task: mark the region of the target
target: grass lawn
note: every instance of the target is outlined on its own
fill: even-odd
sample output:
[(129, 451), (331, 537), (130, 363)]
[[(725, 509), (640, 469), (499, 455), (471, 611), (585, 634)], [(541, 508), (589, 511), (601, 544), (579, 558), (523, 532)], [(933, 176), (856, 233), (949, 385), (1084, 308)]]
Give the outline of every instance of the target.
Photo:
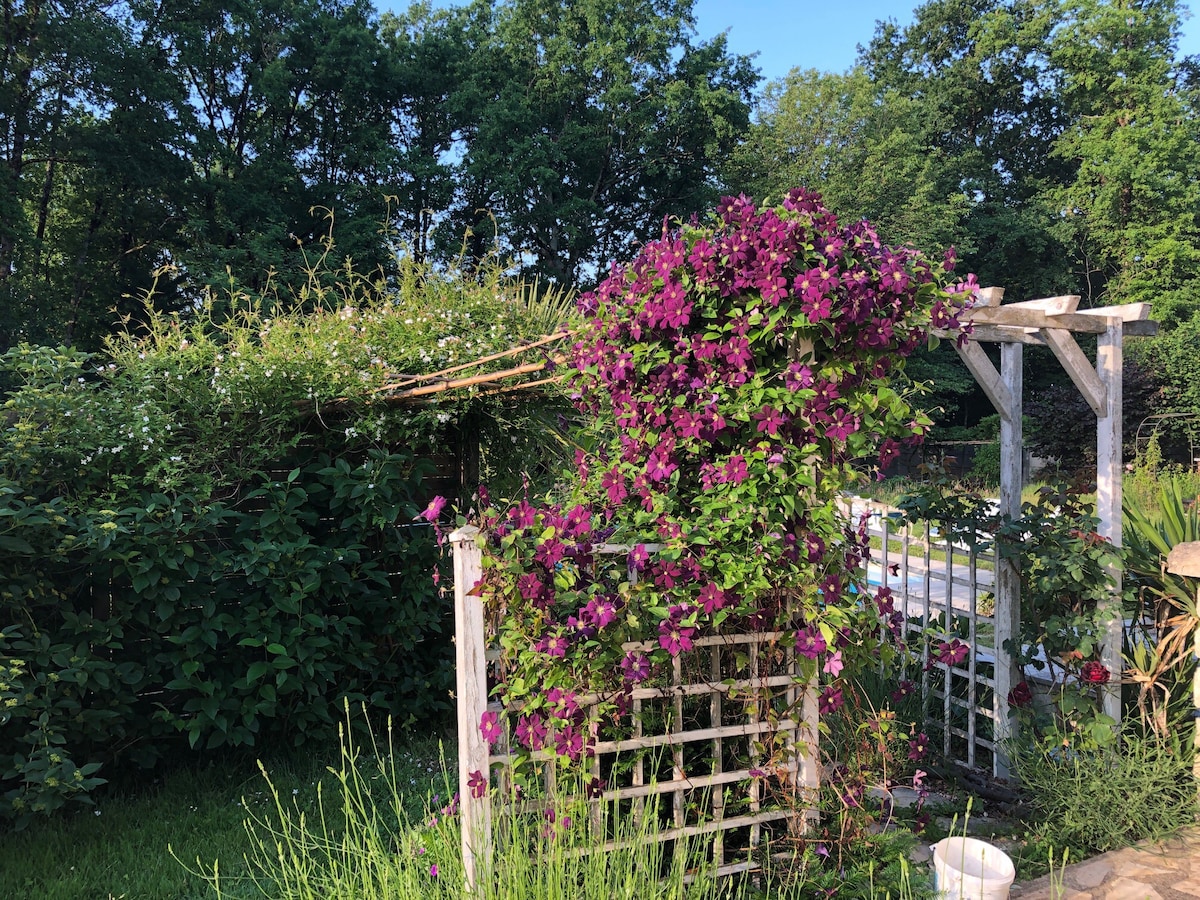
[[(244, 824), (247, 811), (269, 817), (274, 805), (269, 788), (253, 759), (241, 757), (180, 769), (167, 774), (150, 773), (144, 785), (116, 785), (99, 798), (97, 806), (34, 822), (26, 830), (7, 833), (0, 843), (0, 898), (12, 900), (109, 900), (116, 897), (132, 900), (212, 900), (216, 895), (202, 877), (187, 870), (196, 868), (197, 856), (206, 869), (220, 859), (222, 897), (261, 897), (261, 893), (245, 878), (244, 856), (251, 848)], [(327, 796), (337, 785), (325, 767), (337, 764), (339, 751), (335, 740), (266, 761), (271, 780), (282, 797), (294, 800), (301, 809), (315, 809), (319, 781)], [(428, 792), (442, 790), (442, 770), (437, 742), (429, 737), (410, 739), (397, 736), (397, 770), (409, 787), (410, 814), (419, 814)]]

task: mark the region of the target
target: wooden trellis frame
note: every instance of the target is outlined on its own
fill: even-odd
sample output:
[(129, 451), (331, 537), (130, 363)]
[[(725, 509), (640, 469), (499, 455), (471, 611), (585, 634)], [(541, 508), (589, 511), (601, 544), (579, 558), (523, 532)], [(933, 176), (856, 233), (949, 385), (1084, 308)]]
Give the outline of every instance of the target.
[[(777, 823), (797, 834), (813, 816), (819, 779), (817, 762), (818, 708), (816, 683), (799, 679), (795, 649), (779, 645), (780, 632), (699, 637), (687, 656), (702, 667), (702, 678), (684, 670), (684, 654), (674, 658), (668, 684), (632, 690), (631, 736), (597, 741), (591, 771), (598, 777), (606, 760), (618, 755), (658, 750), (670, 754), (670, 779), (658, 781), (648, 776), (645, 760), (635, 756), (627, 783), (607, 785), (600, 800), (640, 804), (650, 797), (669, 799), (670, 825), (651, 836), (664, 842), (702, 835), (713, 835), (713, 860), (718, 875), (753, 869), (763, 833)], [(477, 529), (467, 525), (449, 536), (454, 551), (459, 781), (464, 787), (474, 772), (504, 771), (511, 759), (502, 745), (493, 753), (479, 731), (483, 712), (501, 709), (489, 701), (489, 652), (483, 603), (473, 592), (483, 574)], [(468, 892), (481, 881), (490, 867), (493, 808), (491, 794), (478, 799), (463, 789), (461, 799), (462, 851)], [(658, 702), (672, 708), (660, 732), (642, 731), (642, 705)], [(688, 745), (708, 746), (709, 770), (689, 773), (683, 754)], [(783, 752), (772, 758), (769, 774), (756, 768), (769, 762), (756, 756), (755, 743), (783, 738)], [(708, 718), (705, 727), (689, 728), (684, 712), (685, 703), (699, 704)], [(728, 655), (744, 651), (747, 661), (743, 677), (729, 677)], [(780, 806), (768, 805), (764, 787), (770, 782), (791, 794)], [(746, 811), (728, 816), (726, 792), (738, 792)], [(738, 832), (745, 851), (734, 851), (725, 842)], [(703, 803), (703, 816), (694, 822), (688, 806)], [(650, 651), (656, 644), (629, 643), (624, 649)], [(617, 846), (602, 836), (596, 848), (607, 852)], [(732, 753), (730, 744), (744, 740), (745, 754)], [(739, 699), (745, 713), (744, 721), (726, 721), (736, 716)], [(774, 721), (764, 711), (772, 704), (781, 715)], [(597, 554), (620, 552), (622, 548), (600, 546)], [(554, 762), (546, 767), (552, 790)], [(585, 696), (577, 699), (582, 706), (598, 698)], [(736, 765), (725, 765), (731, 755), (741, 757)], [(767, 655), (775, 660), (774, 668), (767, 667)], [(534, 756), (549, 760), (549, 751)]]
[[(943, 758), (974, 768), (985, 768), (997, 775), (1001, 760), (997, 748), (996, 663), (1004, 656), (1003, 643), (1010, 635), (1004, 633), (993, 612), (988, 612), (984, 605), (993, 592), (998, 553), (994, 544), (983, 547), (932, 534), (928, 524), (894, 526), (887, 515), (872, 511), (868, 534), (879, 540), (880, 548), (871, 550), (868, 573), (871, 582), (890, 587), (896, 609), (904, 615), (904, 639), (912, 646), (921, 646), (920, 672), (912, 676), (919, 681), (922, 696), (930, 699), (926, 722), (940, 733)], [(926, 635), (933, 626), (962, 639), (971, 648), (966, 659), (956, 665), (942, 662), (932, 656)]]
[[(938, 335), (954, 339), (957, 352), (1000, 415), (1001, 484), (1000, 513), (1009, 518), (1020, 517), (1023, 480), (1022, 387), (1022, 349), (1025, 344), (1049, 347), (1097, 417), (1097, 501), (1098, 533), (1118, 547), (1122, 544), (1122, 401), (1123, 345), (1125, 336), (1149, 336), (1157, 333), (1157, 323), (1149, 320), (1150, 304), (1142, 303), (1078, 310), (1080, 296), (1072, 295), (1001, 304), (1004, 288), (979, 288), (975, 304), (962, 319), (973, 328), (966, 340), (958, 341), (956, 332)], [(1123, 618), (1120, 606), (1121, 572), (1112, 571), (1115, 589), (1102, 615), (1105, 625), (1101, 659), (1113, 677), (1103, 689), (1104, 713), (1119, 723), (1121, 718), (1120, 672)], [(1017, 635), (1020, 631), (1020, 561), (1012, 558), (997, 561), (995, 622), (998, 644), (1000, 634)], [(1009, 766), (1003, 752), (1003, 741), (1013, 735), (1008, 696), (1022, 676), (1011, 657), (1005, 654), (997, 662), (995, 679), (998, 774), (1007, 774)], [(1095, 367), (1075, 342), (1078, 334), (1097, 335)], [(999, 373), (982, 348), (982, 341), (1001, 344), (1001, 368)]]
[[(1022, 479), (1022, 347), (1027, 344), (1049, 346), (1097, 417), (1097, 468), (1099, 533), (1117, 546), (1121, 545), (1122, 409), (1123, 338), (1157, 333), (1146, 303), (1078, 311), (1078, 295), (1002, 304), (1003, 288), (979, 289), (974, 306), (963, 316), (972, 332), (960, 341), (959, 333), (945, 333), (1000, 415), (1001, 471), (1000, 514), (1014, 519), (1020, 515)], [(492, 755), (479, 730), (480, 717), (488, 708), (488, 660), (482, 603), (470, 594), (482, 573), (475, 529), (465, 528), (451, 535), (455, 556), (456, 631), (458, 675), (459, 777), (464, 786), (473, 771), (487, 772), (506, 761), (503, 755)], [(1022, 677), (1011, 657), (1002, 651), (1004, 641), (1020, 633), (1020, 575), (1018, 559), (997, 559), (994, 586), (994, 671), (984, 686), (992, 693), (993, 734), (983, 746), (993, 752), (995, 773), (1008, 774), (1003, 741), (1013, 735), (1008, 696)], [(490, 858), (492, 810), (490, 800), (466, 796), (462, 805), (463, 856), (468, 888), (477, 883)], [(721, 725), (693, 733), (685, 731), (600, 744), (598, 752), (613, 752), (636, 746), (678, 747), (691, 741), (718, 741), (759, 732), (763, 722), (749, 722), (728, 733)], [(535, 363), (487, 376), (448, 378), (449, 370), (435, 384), (412, 386), (422, 378), (396, 386), (394, 402), (410, 402), (429, 393), (493, 382), (514, 375), (532, 374), (545, 365)], [(1103, 613), (1106, 628), (1101, 659), (1114, 676), (1121, 672), (1120, 572), (1112, 572), (1117, 588)], [(714, 821), (696, 826), (678, 823), (665, 837), (714, 832), (719, 838), (729, 827), (760, 827), (771, 820), (767, 811), (753, 808), (751, 816), (726, 818), (723, 809), (713, 806)], [(794, 731), (798, 741), (811, 737), (810, 749), (816, 749), (816, 698), (812, 685), (798, 686), (793, 678), (785, 690), (803, 711)], [(681, 771), (660, 789), (641, 784), (615, 789), (608, 796), (632, 797), (671, 793), (674, 809), (696, 782)], [(677, 666), (670, 685), (652, 690), (652, 696), (681, 698), (706, 687), (715, 710), (722, 703), (718, 677), (708, 686), (686, 682)], [(792, 784), (801, 789), (815, 789), (818, 773), (811, 756), (796, 759)], [(1120, 681), (1114, 677), (1103, 690), (1104, 713), (1120, 721)], [(1097, 335), (1096, 363), (1094, 367), (1075, 341), (1078, 334)], [(747, 770), (709, 772), (707, 787), (733, 782)], [(983, 341), (1001, 344), (999, 372), (980, 346)], [(963, 673), (978, 683), (977, 660), (971, 659)], [(980, 736), (968, 725), (971, 755)], [(757, 647), (775, 636), (758, 634), (751, 643)], [(977, 611), (971, 613), (973, 634), (979, 625)], [(954, 667), (946, 667), (947, 695)], [(950, 590), (956, 580), (951, 570), (945, 582)], [(719, 663), (720, 654), (708, 644), (706, 648)], [(651, 695), (634, 697), (644, 703)]]

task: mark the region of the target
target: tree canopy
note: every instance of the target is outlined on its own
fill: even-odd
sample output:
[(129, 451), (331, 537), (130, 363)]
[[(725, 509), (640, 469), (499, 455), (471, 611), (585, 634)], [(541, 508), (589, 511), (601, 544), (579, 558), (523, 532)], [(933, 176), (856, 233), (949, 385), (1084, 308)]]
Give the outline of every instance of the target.
[(302, 284), (332, 225), (336, 258), (352, 257), (358, 269), (392, 274), (399, 246), (419, 257), (454, 259), (464, 250), (476, 262), (497, 247), (527, 269), (568, 285), (593, 276), (609, 261), (655, 233), (665, 215), (686, 216), (711, 204), (717, 197), (717, 174), (747, 127), (756, 75), (747, 59), (729, 53), (722, 38), (698, 40), (690, 1), (594, 0), (569, 5), (538, 0), (480, 1), (449, 10), (417, 3), (404, 13), (379, 15), (365, 0), (288, 0), (98, 4), (90, 0), (3, 0), (3, 49), (0, 64), (0, 350), (21, 340), (97, 347), (120, 316), (140, 310), (140, 297), (155, 283), (157, 304), (185, 309), (198, 303), (206, 287), (236, 285), (256, 292)]
[[(885, 240), (937, 254), (953, 244), (961, 267), (1017, 299), (1080, 292), (1085, 306), (1148, 301), (1166, 330), (1191, 322), (1200, 299), (1200, 61), (1179, 54), (1180, 0), (927, 0), (906, 27), (883, 21), (851, 70), (836, 74), (806, 69), (802, 42), (791, 74), (760, 91), (752, 60), (729, 51), (724, 37), (699, 35), (692, 0), (476, 0), (442, 9), (427, 2), (380, 15), (366, 0), (157, 0), (0, 0), (0, 351), (22, 340), (97, 349), (122, 316), (138, 316), (150, 287), (159, 311), (192, 310), (212, 288), (296, 300), (320, 253), (394, 283), (398, 253), (469, 272), (494, 252), (543, 282), (588, 288), (660, 232), (665, 216), (684, 220), (725, 193), (776, 201), (799, 184), (818, 190), (842, 220), (870, 219)], [(970, 389), (951, 360), (915, 359), (911, 371), (946, 387), (937, 400), (950, 413)]]
[[(917, 8), (910, 26), (881, 23), (853, 69), (841, 74), (794, 69), (784, 80), (767, 85), (758, 106), (757, 118), (731, 169), (733, 183), (761, 195), (783, 195), (797, 180), (818, 185), (839, 215), (870, 218), (885, 239), (931, 250), (953, 243), (981, 283), (1003, 285), (1010, 299), (1081, 293), (1084, 307), (1147, 301), (1166, 333), (1200, 313), (1197, 216), (1200, 211), (1200, 120), (1197, 116), (1197, 59), (1177, 56), (1181, 4), (1173, 0), (931, 0)], [(964, 385), (945, 383), (951, 367), (934, 355), (912, 367), (938, 385), (937, 401), (949, 411), (960, 406)], [(1144, 351), (1168, 382), (1186, 383), (1177, 337)], [(1064, 376), (1048, 354), (1028, 379), (1035, 396)], [(1145, 391), (1147, 402), (1175, 404), (1179, 391)]]

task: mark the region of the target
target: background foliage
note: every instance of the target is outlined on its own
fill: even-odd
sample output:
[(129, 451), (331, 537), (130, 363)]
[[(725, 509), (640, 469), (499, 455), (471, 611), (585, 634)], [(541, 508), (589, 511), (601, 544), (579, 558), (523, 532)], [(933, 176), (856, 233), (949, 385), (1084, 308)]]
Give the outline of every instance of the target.
[[(433, 721), (449, 708), (448, 605), (436, 588), (434, 530), (414, 520), (433, 490), (425, 482), (464, 426), (527, 435), (521, 444), (501, 440), (486, 458), (494, 466), (507, 445), (526, 455), (537, 430), (511, 400), (457, 396), (455, 402), (405, 409), (369, 401), (373, 390), (400, 372), (431, 371), (500, 349), (555, 324), (556, 308), (495, 273), (475, 280), (436, 274), (410, 260), (402, 264), (395, 293), (344, 270), (335, 292), (314, 269), (299, 311), (287, 312), (266, 297), (233, 292), (184, 320), (148, 310), (142, 330), (114, 335), (103, 358), (68, 349), (19, 345), (1, 358), (12, 387), (4, 404), (5, 439), (0, 445), (0, 688), (5, 727), (0, 731), (0, 816), (46, 812), (95, 788), (112, 762), (152, 765), (181, 741), (202, 749), (303, 741), (332, 722), (344, 697), (362, 700), (404, 723)], [(542, 397), (538, 415), (554, 409), (553, 400)]]
[[(799, 183), (818, 190), (843, 219), (869, 218), (886, 241), (936, 252), (952, 243), (982, 284), (1004, 285), (1011, 300), (1079, 292), (1086, 306), (1145, 300), (1173, 338), (1154, 343), (1155, 399), (1135, 414), (1200, 409), (1188, 386), (1200, 268), (1200, 123), (1200, 64), (1178, 55), (1180, 0), (930, 0), (916, 8), (911, 26), (882, 23), (852, 69), (838, 74), (806, 69), (804, 42), (797, 42), (794, 71), (761, 89), (751, 61), (696, 33), (692, 0), (477, 1), (444, 9), (418, 3), (402, 13), (377, 13), (366, 0), (270, 0), (266, 3), (104, 4), (89, 0), (6, 0), (0, 38), (0, 352), (22, 341), (99, 349), (124, 315), (142, 316), (141, 294), (157, 280), (156, 309), (191, 310), (209, 285), (284, 292), (301, 285), (331, 216), (338, 222), (335, 259), (352, 259), (359, 271), (396, 275), (395, 236), (420, 260), (480, 262), (497, 242), (525, 269), (563, 286), (595, 286), (611, 259), (629, 258), (669, 215), (682, 218), (712, 205), (721, 191), (777, 200)], [(914, 359), (911, 375), (936, 385), (928, 404), (939, 424), (971, 425), (992, 410), (943, 350)], [(1067, 381), (1049, 354), (1031, 354), (1026, 384), (1035, 396)]]

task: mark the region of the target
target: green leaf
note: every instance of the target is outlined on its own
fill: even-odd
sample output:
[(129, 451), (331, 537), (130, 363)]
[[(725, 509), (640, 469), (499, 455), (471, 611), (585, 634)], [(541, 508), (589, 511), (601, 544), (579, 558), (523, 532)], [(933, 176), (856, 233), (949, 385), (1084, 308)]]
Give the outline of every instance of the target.
[(30, 554), (34, 552), (33, 546), (23, 539), (11, 536), (4, 535), (0, 535), (0, 550), (19, 553)]

